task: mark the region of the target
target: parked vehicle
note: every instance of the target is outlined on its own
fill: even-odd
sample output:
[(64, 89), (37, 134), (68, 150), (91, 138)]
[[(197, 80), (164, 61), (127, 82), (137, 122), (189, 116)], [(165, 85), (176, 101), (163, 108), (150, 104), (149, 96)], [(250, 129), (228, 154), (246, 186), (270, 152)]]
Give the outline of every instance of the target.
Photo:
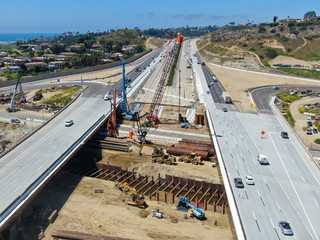
[(202, 63), (200, 64), (204, 66), (205, 64), (205, 62), (200, 62)]
[(279, 90), (279, 86), (273, 86), (273, 90)]
[(318, 130), (315, 128), (313, 128), (313, 133), (316, 134), (318, 133)]
[(310, 128), (311, 127), (313, 126), (312, 121), (309, 117), (307, 120), (307, 124)]
[(231, 103), (231, 99), (230, 95), (226, 92), (223, 92), (222, 95), (222, 97), (225, 103)]
[(223, 112), (228, 112), (227, 108), (223, 108)]
[(244, 188), (244, 185), (241, 178), (234, 178), (235, 187), (240, 188)]
[(306, 131), (307, 136), (308, 135), (312, 135), (312, 129), (311, 128), (307, 128)]
[(269, 163), (267, 157), (267, 156), (261, 154), (257, 156), (257, 159), (261, 165), (268, 165)]
[(278, 224), (281, 230), (284, 235), (293, 235), (293, 232), (291, 228), (289, 223), (285, 221), (279, 221)]

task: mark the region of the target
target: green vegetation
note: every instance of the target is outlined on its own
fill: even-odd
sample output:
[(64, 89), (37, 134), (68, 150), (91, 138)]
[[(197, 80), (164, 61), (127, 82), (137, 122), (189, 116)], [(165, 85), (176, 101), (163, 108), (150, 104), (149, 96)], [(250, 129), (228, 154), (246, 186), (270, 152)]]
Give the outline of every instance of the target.
[(303, 113), (308, 112), (309, 109), (308, 108), (300, 107), (299, 110), (299, 112), (303, 114)]
[(320, 138), (318, 138), (313, 141), (317, 144), (320, 144)]
[[(308, 38), (308, 44), (307, 44), (299, 49), (293, 54), (290, 56), (303, 60), (311, 61), (315, 61), (320, 60), (320, 38), (315, 38), (315, 37), (313, 38)], [(310, 40), (311, 39), (313, 40)]]
[(280, 71), (301, 77), (308, 78), (316, 79), (320, 79), (320, 71), (304, 69), (290, 68), (279, 68), (278, 70)]
[(173, 79), (175, 72), (177, 61), (180, 53), (181, 45), (179, 45), (177, 49), (177, 50), (174, 61), (171, 68), (170, 73), (167, 84), (167, 86), (172, 86), (173, 83)]
[[(82, 87), (78, 86), (76, 87), (70, 87), (58, 90), (62, 92), (56, 94), (48, 99), (43, 99), (43, 101), (41, 102), (48, 103), (52, 103), (56, 105), (56, 106), (63, 107), (70, 103), (72, 100), (72, 96)], [(48, 88), (40, 91), (44, 92), (42, 93), (55, 91), (55, 89)]]
[(318, 129), (316, 130), (320, 131), (320, 123), (318, 122), (313, 122), (313, 125)]
[(283, 91), (285, 92), (280, 92), (276, 94), (277, 97), (282, 100), (282, 101), (291, 103), (291, 102), (301, 99), (301, 97), (296, 94), (292, 95), (291, 96), (289, 91)]
[(287, 103), (285, 103), (284, 106), (285, 111), (287, 118), (288, 121), (291, 126), (294, 127), (295, 123), (295, 121), (291, 113), (289, 108), (289, 104)]

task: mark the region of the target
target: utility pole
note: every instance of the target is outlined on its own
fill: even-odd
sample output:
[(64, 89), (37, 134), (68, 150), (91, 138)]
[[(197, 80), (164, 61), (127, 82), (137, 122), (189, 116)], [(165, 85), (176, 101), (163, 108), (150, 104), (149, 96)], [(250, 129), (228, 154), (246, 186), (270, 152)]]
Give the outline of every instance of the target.
[(181, 70), (179, 70), (179, 111), (178, 109), (179, 113), (180, 115), (180, 99), (181, 85)]
[(82, 93), (83, 91), (83, 79), (81, 74), (81, 83)]

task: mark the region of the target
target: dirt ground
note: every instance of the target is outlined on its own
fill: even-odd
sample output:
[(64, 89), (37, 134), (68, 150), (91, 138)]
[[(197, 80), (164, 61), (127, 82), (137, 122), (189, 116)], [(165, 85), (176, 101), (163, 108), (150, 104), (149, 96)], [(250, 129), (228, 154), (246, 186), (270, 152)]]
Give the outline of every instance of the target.
[(320, 61), (306, 61), (297, 59), (292, 57), (284, 56), (277, 56), (277, 57), (273, 59), (270, 61), (269, 62), (270, 65), (277, 64), (294, 64), (306, 66), (319, 65), (320, 65)]
[(165, 41), (163, 39), (154, 37), (151, 37), (147, 39), (145, 43), (147, 49), (150, 49), (157, 50), (157, 49), (162, 47), (165, 43)]
[(306, 115), (299, 112), (299, 108), (303, 105), (318, 102), (320, 102), (320, 97), (315, 98), (305, 97), (290, 104), (290, 110), (294, 119), (295, 119), (295, 124), (294, 128), (295, 130), (298, 134), (300, 138), (308, 148), (309, 147), (320, 149), (320, 146), (314, 142), (315, 139), (320, 138), (320, 133), (317, 134), (307, 135), (305, 129), (307, 125), (306, 119), (311, 117)]
[(311, 81), (306, 81), (298, 80), (293, 78), (281, 76), (269, 75), (258, 73), (244, 71), (240, 71), (221, 67), (210, 64), (206, 65), (215, 73), (219, 80), (227, 90), (239, 110), (244, 112), (251, 111), (256, 111), (254, 107), (251, 106), (251, 101), (250, 96), (245, 90), (250, 88), (267, 85), (297, 84), (310, 85), (315, 85), (315, 83)]
[[(196, 180), (209, 182), (222, 184), (222, 180), (219, 174), (218, 168), (211, 167), (211, 163), (205, 160), (203, 165), (194, 165), (190, 163), (178, 162), (178, 157), (176, 157), (177, 161), (177, 165), (170, 165), (154, 163), (151, 162), (152, 156), (153, 148), (148, 147), (144, 147), (142, 151), (142, 156), (139, 156), (140, 147), (133, 144), (130, 147), (132, 152), (126, 153), (118, 152), (120, 151), (103, 150), (102, 153), (101, 163), (105, 163), (121, 167), (123, 169), (127, 169), (130, 171), (134, 171), (139, 174), (143, 175), (152, 176), (156, 179), (159, 173), (161, 177), (165, 177), (166, 174), (180, 177), (191, 178)], [(164, 148), (170, 146), (170, 144), (166, 144), (168, 145), (163, 145)]]
[[(57, 218), (53, 224), (49, 225), (45, 232), (45, 240), (53, 239), (50, 234), (57, 230), (69, 230), (87, 233), (142, 240), (147, 239), (211, 239), (232, 239), (230, 228), (227, 215), (225, 215), (211, 211), (206, 211), (207, 220), (203, 222), (193, 219), (183, 219), (184, 212), (176, 211), (174, 205), (153, 201), (146, 199), (146, 203), (150, 206), (144, 210), (127, 205), (129, 196), (117, 189), (113, 182), (90, 178), (85, 177), (81, 179), (75, 176), (67, 175), (60, 179), (58, 184), (61, 186), (55, 190), (55, 194), (43, 194), (43, 202), (47, 198), (46, 202), (50, 204), (52, 208), (57, 205), (55, 201), (59, 201), (62, 196), (68, 200), (62, 205)], [(158, 209), (164, 213), (165, 218), (161, 219), (153, 218), (151, 210)], [(96, 189), (103, 190), (103, 193), (95, 193)], [(213, 220), (217, 220), (217, 226), (213, 225)], [(70, 190), (75, 188), (75, 189), (70, 196)]]

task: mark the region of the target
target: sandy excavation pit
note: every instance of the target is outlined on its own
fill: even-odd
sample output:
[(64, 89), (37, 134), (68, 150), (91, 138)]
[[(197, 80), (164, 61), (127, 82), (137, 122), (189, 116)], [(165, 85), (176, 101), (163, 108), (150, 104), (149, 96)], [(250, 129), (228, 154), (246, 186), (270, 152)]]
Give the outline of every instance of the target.
[[(60, 175), (54, 187), (46, 189), (46, 191), (57, 191), (56, 194), (49, 194), (44, 192), (41, 197), (54, 208), (55, 202), (59, 202), (59, 197), (66, 197), (67, 201), (63, 205), (55, 222), (46, 229), (44, 239), (53, 239), (50, 235), (58, 230), (70, 230), (93, 234), (97, 234), (132, 239), (232, 239), (228, 216), (210, 211), (205, 212), (208, 219), (204, 222), (192, 218), (184, 219), (185, 212), (175, 210), (175, 206), (161, 202), (146, 200), (149, 207), (144, 210), (127, 205), (128, 196), (115, 187), (113, 182), (90, 178), (68, 175), (62, 176)], [(158, 209), (165, 214), (163, 219), (153, 218), (151, 210)], [(104, 193), (95, 193), (96, 189), (102, 190)], [(217, 225), (213, 224), (216, 219)], [(72, 194), (68, 196), (71, 190)], [(190, 209), (188, 215), (190, 215)]]

